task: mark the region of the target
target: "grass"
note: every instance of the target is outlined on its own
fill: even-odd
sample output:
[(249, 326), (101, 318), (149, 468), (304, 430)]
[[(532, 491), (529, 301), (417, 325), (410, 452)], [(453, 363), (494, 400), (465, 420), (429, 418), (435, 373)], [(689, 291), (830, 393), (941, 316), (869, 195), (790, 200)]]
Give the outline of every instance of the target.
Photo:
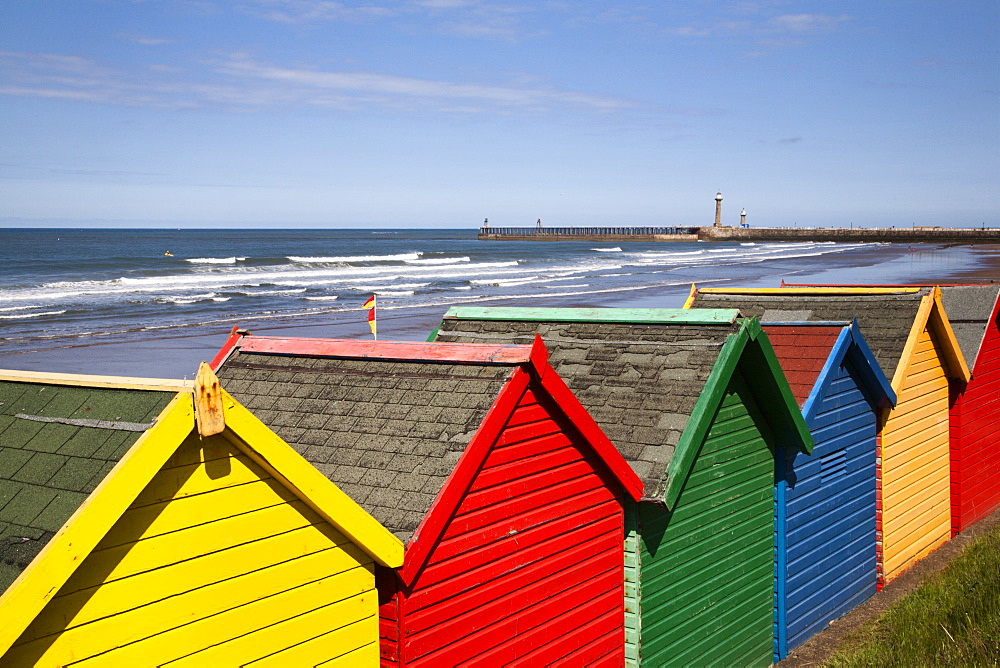
[(919, 589), (902, 599), (872, 624), (848, 637), (848, 648), (835, 655), (827, 666), (1000, 666), (1000, 525), (973, 542), (945, 569), (931, 576)]

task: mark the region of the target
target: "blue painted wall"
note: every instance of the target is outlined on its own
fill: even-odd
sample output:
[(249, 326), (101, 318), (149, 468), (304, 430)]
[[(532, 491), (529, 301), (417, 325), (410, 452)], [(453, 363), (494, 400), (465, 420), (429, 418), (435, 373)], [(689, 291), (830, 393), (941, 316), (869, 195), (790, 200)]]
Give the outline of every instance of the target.
[(875, 452), (877, 421), (874, 401), (869, 398), (862, 375), (848, 356), (838, 365), (828, 365), (803, 411), (816, 444), (810, 457), (790, 450), (778, 475), (775, 502), (776, 534), (775, 657), (776, 661), (876, 592), (875, 511)]

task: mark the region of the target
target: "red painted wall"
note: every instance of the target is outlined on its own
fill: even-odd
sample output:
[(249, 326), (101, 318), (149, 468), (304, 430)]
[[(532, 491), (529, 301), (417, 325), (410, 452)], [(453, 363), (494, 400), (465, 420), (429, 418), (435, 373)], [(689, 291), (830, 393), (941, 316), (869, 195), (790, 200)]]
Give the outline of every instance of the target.
[(984, 340), (972, 370), (972, 377), (965, 391), (958, 395), (951, 408), (951, 465), (952, 535), (959, 533), (1000, 506), (1000, 431), (996, 428), (1000, 417), (1000, 313), (996, 312), (1000, 304), (999, 300), (985, 331)]
[(398, 583), (395, 591), (381, 600), (383, 666), (450, 666), (469, 661), (484, 665), (504, 665), (516, 661), (538, 666), (563, 661), (570, 665), (622, 665), (624, 661), (623, 494), (572, 428), (565, 423), (549, 400), (538, 398), (527, 389), (457, 508), (443, 535), (409, 589)]

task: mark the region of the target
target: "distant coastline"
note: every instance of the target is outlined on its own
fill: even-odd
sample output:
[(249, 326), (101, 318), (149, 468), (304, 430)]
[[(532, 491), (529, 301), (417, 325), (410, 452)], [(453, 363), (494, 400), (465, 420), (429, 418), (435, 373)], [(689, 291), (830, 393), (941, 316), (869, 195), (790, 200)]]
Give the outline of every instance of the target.
[(1000, 229), (927, 227), (899, 228), (807, 228), (680, 227), (498, 227), (482, 226), (477, 237), (482, 241), (582, 241), (605, 242), (635, 241), (640, 242), (723, 241), (736, 242), (823, 242), (942, 243), (1000, 243)]

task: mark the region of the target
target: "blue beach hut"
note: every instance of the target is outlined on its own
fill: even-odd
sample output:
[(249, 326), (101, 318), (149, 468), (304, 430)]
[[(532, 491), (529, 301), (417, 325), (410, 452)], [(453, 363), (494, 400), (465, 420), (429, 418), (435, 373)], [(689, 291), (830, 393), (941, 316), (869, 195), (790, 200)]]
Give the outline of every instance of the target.
[(775, 661), (785, 658), (788, 653), (875, 593), (877, 578), (876, 529), (876, 444), (880, 410), (895, 404), (896, 396), (855, 322), (849, 325), (825, 323), (764, 324), (765, 329), (815, 442), (812, 457), (789, 449), (784, 460), (777, 463), (775, 538), (776, 542)]

